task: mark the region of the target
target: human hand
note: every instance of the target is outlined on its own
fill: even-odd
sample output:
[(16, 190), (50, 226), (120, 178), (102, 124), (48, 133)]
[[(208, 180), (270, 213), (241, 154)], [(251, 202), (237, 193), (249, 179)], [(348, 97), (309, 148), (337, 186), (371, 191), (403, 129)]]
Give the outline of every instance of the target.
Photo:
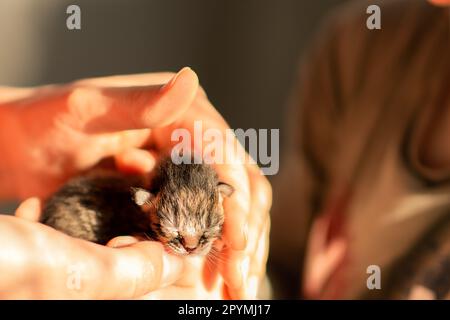
[[(137, 298), (143, 300), (165, 300), (169, 299), (174, 300), (199, 300), (222, 299), (229, 299), (230, 297), (225, 289), (226, 288), (223, 277), (219, 275), (217, 267), (211, 257), (208, 258), (200, 256), (194, 256), (190, 257), (184, 257), (183, 270), (182, 276), (175, 282), (172, 285), (155, 290)], [(118, 247), (116, 246), (127, 246), (139, 242), (138, 238), (127, 236), (122, 236), (112, 239), (106, 246)]]
[(0, 299), (129, 299), (142, 296), (154, 290), (168, 286), (177, 280), (182, 273), (183, 261), (178, 257), (166, 253), (160, 243), (147, 241), (131, 244), (124, 246), (117, 240), (112, 248), (73, 238), (44, 225), (28, 221), (39, 214), (40, 204), (37, 199), (29, 199), (21, 204), (17, 210), (16, 215), (25, 219), (7, 216), (0, 216), (0, 239), (2, 246), (0, 253)]
[[(218, 298), (251, 299), (256, 297), (261, 282), (265, 276), (265, 270), (268, 252), (270, 221), (269, 213), (272, 195), (270, 185), (257, 166), (249, 163), (243, 163), (240, 157), (243, 151), (234, 150), (236, 138), (229, 144), (225, 144), (225, 151), (231, 159), (230, 163), (214, 165), (218, 173), (220, 180), (234, 186), (235, 192), (231, 198), (226, 199), (224, 203), (225, 215), (224, 235), (221, 249), (213, 254), (210, 261), (203, 259), (203, 269), (198, 261), (193, 262), (191, 272), (185, 272), (182, 281), (162, 290), (153, 291), (147, 298), (174, 298), (173, 293), (177, 296), (194, 297), (205, 299), (213, 297)], [(203, 130), (210, 128), (219, 129), (222, 133), (229, 127), (220, 115), (210, 103), (201, 87), (188, 112), (168, 126), (153, 130), (151, 138), (154, 151), (169, 149), (175, 142), (171, 141), (170, 137), (174, 129), (185, 128), (194, 136), (194, 121), (201, 121)], [(129, 167), (135, 166), (139, 167), (139, 163), (155, 163), (154, 154), (136, 150), (125, 157), (117, 157), (118, 164), (126, 162)], [(203, 140), (203, 146), (208, 144)], [(216, 272), (216, 265), (220, 272)], [(133, 153), (136, 159), (133, 161)]]
[[(226, 199), (224, 203), (225, 215), (223, 246), (219, 253), (214, 254), (213, 261), (203, 260), (203, 268), (200, 268), (198, 262), (193, 262), (192, 272), (185, 272), (182, 281), (162, 290), (152, 292), (148, 297), (169, 297), (177, 291), (181, 296), (201, 297), (205, 300), (208, 296), (217, 298), (250, 299), (256, 297), (259, 287), (265, 276), (265, 270), (268, 252), (270, 221), (269, 211), (271, 206), (272, 194), (270, 184), (256, 165), (242, 161), (247, 156), (238, 141), (234, 137), (232, 141), (225, 141), (225, 149), (229, 162), (222, 164), (214, 164), (220, 180), (233, 186), (235, 191), (232, 197)], [(183, 128), (189, 130), (191, 137), (195, 135), (194, 123), (200, 120), (204, 131), (210, 128), (217, 129), (224, 134), (229, 127), (222, 117), (211, 104), (202, 88), (198, 89), (197, 95), (188, 111), (169, 125), (152, 130), (150, 139), (153, 151), (157, 154), (174, 146), (177, 142), (171, 141), (171, 136), (175, 129)], [(126, 162), (128, 167), (147, 167), (143, 163), (155, 163), (154, 153), (131, 151), (125, 156), (116, 157), (118, 166)], [(143, 74), (140, 78), (135, 78), (136, 85), (146, 80)], [(105, 84), (112, 85), (111, 79), (104, 78)], [(216, 268), (211, 268), (211, 264), (218, 267), (220, 272), (216, 273)], [(171, 75), (160, 74), (168, 79)], [(207, 145), (207, 141), (203, 141), (203, 148)]]
[[(245, 298), (255, 298), (259, 281), (265, 276), (265, 264), (267, 257), (267, 248), (268, 224), (266, 224), (263, 230), (259, 231), (256, 228), (252, 233), (257, 235), (251, 239), (249, 249), (237, 253), (234, 257), (234, 261), (229, 259), (231, 248), (226, 249), (224, 255), (220, 255), (220, 248), (216, 250), (206, 258), (201, 257), (189, 258), (185, 259), (183, 273), (176, 282), (169, 286), (152, 291), (137, 298), (146, 299), (224, 299), (237, 298), (233, 294), (240, 295)], [(226, 283), (223, 275), (218, 272), (220, 271), (225, 275), (231, 276), (234, 281), (239, 275), (229, 274), (232, 272), (242, 272), (231, 265), (231, 271), (227, 271), (228, 263), (242, 263), (240, 258), (251, 259), (247, 260), (248, 276), (244, 278), (241, 286), (236, 288), (237, 293), (234, 293), (232, 288)], [(39, 220), (41, 203), (39, 199), (32, 198), (25, 201), (17, 210), (16, 215), (35, 222)], [(127, 169), (135, 171), (139, 171), (142, 167), (142, 163), (146, 162), (145, 157), (146, 151), (135, 151), (127, 154)], [(112, 247), (127, 246), (137, 243), (138, 239), (131, 237), (118, 237), (111, 240), (107, 245)], [(257, 217), (257, 211), (253, 211), (253, 222)], [(24, 207), (30, 207), (27, 210), (20, 209)], [(258, 236), (263, 239), (258, 241), (256, 236)], [(256, 196), (257, 189), (253, 190)], [(31, 207), (27, 202), (33, 204)], [(148, 153), (148, 158), (152, 155)], [(153, 161), (149, 158), (148, 162)], [(252, 228), (258, 227), (253, 225)]]
[[(225, 144), (225, 151), (231, 159), (231, 163), (215, 165), (220, 179), (234, 186), (236, 191), (232, 197), (225, 200), (224, 246), (216, 261), (223, 283), (224, 296), (232, 298), (254, 298), (258, 289), (258, 285), (264, 276), (268, 250), (268, 235), (270, 226), (269, 211), (271, 204), (271, 189), (267, 180), (260, 172), (256, 164), (242, 163), (234, 148), (237, 141), (234, 137), (232, 144)], [(157, 160), (158, 155), (175, 144), (170, 138), (174, 129), (183, 128), (194, 134), (194, 121), (202, 121), (203, 130), (210, 128), (218, 129), (223, 133), (229, 128), (224, 120), (211, 104), (202, 88), (197, 86), (196, 78), (189, 69), (184, 69), (161, 97), (150, 100), (159, 102), (148, 107), (156, 117), (150, 122), (152, 128), (131, 131), (101, 134), (101, 138), (92, 140), (97, 135), (91, 133), (92, 124), (79, 128), (94, 155), (86, 151), (75, 150), (75, 157), (64, 149), (58, 151), (68, 155), (69, 162), (79, 165), (69, 167), (73, 173), (82, 168), (88, 167), (106, 155), (114, 155), (118, 169), (134, 168), (138, 171), (150, 171)], [(79, 91), (80, 103), (84, 105), (96, 106), (111, 100), (111, 96), (93, 102), (100, 92), (134, 92), (134, 94), (124, 94), (119, 104), (126, 110), (127, 101), (124, 97), (131, 98), (130, 107), (145, 105), (139, 92), (149, 84), (153, 84), (158, 88), (157, 83), (166, 83), (175, 75), (168, 73), (132, 75), (89, 79), (74, 82), (74, 87), (89, 88), (87, 98), (82, 95), (83, 90)], [(110, 129), (119, 130), (126, 128), (120, 126), (121, 119), (106, 123), (108, 113), (104, 112), (100, 118), (98, 114), (91, 119), (97, 131)], [(144, 146), (148, 146), (152, 152), (139, 149)], [(182, 101), (192, 100), (188, 106), (184, 106)], [(177, 114), (167, 119), (169, 112)], [(183, 106), (176, 108), (172, 105), (177, 103)], [(128, 115), (119, 112), (118, 117)], [(72, 110), (77, 110), (75, 101)], [(191, 97), (192, 91), (195, 87), (195, 94)], [(78, 117), (84, 115), (78, 111)], [(243, 150), (239, 144), (238, 149)]]
[(52, 193), (68, 178), (95, 165), (104, 158), (117, 155), (131, 148), (138, 148), (146, 143), (150, 134), (150, 128), (166, 125), (185, 112), (191, 104), (198, 89), (198, 80), (196, 74), (188, 68), (184, 68), (166, 86), (162, 85), (159, 74), (146, 75), (145, 82), (138, 85), (129, 84), (125, 76), (119, 87), (104, 85), (92, 79), (78, 81), (65, 85), (56, 85), (25, 89), (0, 89), (0, 119), (2, 126), (0, 133), (0, 141), (2, 148), (2, 155), (0, 162), (0, 196), (21, 199), (31, 196), (45, 197)]

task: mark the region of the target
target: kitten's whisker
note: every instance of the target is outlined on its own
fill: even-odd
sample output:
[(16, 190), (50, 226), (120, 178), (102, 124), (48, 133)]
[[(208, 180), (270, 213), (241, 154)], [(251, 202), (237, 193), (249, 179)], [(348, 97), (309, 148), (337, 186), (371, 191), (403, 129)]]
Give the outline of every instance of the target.
[(206, 256), (205, 263), (205, 265), (210, 273), (214, 272), (213, 271), (213, 267), (215, 267), (213, 261), (210, 260), (208, 256)]
[(214, 270), (214, 268), (218, 267), (218, 265), (217, 260), (213, 259), (211, 256), (207, 255), (206, 258), (206, 263), (208, 266), (208, 270), (209, 268), (210, 272), (213, 272)]
[(217, 253), (211, 250), (208, 255), (209, 258), (216, 263), (217, 262), (227, 262), (227, 259), (224, 257), (219, 253)]
[(213, 260), (214, 261), (217, 263), (225, 263), (229, 260), (219, 257), (215, 256), (211, 256), (211, 257)]
[(222, 257), (222, 252), (217, 249), (213, 247), (212, 247), (210, 251), (211, 254), (215, 256)]

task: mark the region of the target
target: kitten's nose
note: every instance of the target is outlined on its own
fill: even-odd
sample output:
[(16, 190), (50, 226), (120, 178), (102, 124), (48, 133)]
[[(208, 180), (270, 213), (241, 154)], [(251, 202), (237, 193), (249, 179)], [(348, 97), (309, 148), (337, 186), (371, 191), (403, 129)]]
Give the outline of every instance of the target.
[(194, 236), (183, 236), (182, 240), (182, 244), (185, 249), (187, 252), (191, 252), (195, 250), (197, 248), (198, 242), (198, 237)]

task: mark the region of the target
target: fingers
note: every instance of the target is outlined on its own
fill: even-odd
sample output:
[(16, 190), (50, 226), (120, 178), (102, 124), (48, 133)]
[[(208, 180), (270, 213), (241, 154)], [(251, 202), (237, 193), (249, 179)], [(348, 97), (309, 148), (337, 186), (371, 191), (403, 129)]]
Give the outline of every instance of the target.
[[(183, 68), (180, 72), (175, 75), (170, 81), (163, 86), (159, 88), (156, 98), (150, 95), (147, 97), (139, 90), (130, 91), (131, 100), (135, 103), (134, 109), (136, 122), (144, 127), (154, 128), (155, 127), (161, 127), (171, 123), (181, 115), (188, 109), (197, 93), (199, 82), (196, 74), (189, 68)], [(147, 106), (149, 101), (152, 103), (151, 107)]]
[[(234, 250), (243, 250), (246, 246), (246, 236), (247, 230), (246, 221), (249, 213), (250, 203), (250, 195), (248, 177), (244, 166), (246, 153), (242, 146), (233, 134), (230, 135), (229, 128), (226, 123), (212, 106), (207, 101), (200, 99), (200, 101), (196, 101), (193, 112), (188, 112), (182, 121), (177, 122), (172, 125), (165, 128), (157, 129), (152, 132), (152, 138), (158, 148), (164, 150), (178, 142), (171, 141), (171, 136), (174, 130), (180, 127), (187, 130), (193, 135), (195, 135), (195, 122), (201, 122), (202, 130), (214, 129), (220, 131), (225, 141), (223, 153), (224, 159), (216, 162), (212, 164), (219, 176), (219, 180), (233, 186), (235, 190), (232, 196), (224, 200), (225, 217), (225, 221), (223, 233), (225, 242)], [(194, 150), (197, 152), (202, 152), (202, 150)]]
[[(229, 182), (235, 189), (235, 191), (231, 198), (225, 200), (224, 203), (225, 220), (223, 228), (223, 236), (225, 241), (231, 248), (231, 249), (240, 251), (245, 249), (247, 245), (248, 223), (249, 201), (247, 196), (241, 191), (245, 188), (242, 184), (242, 180), (246, 180), (244, 175), (239, 182), (233, 178), (233, 173), (229, 171), (227, 183)], [(228, 171), (227, 169), (222, 172)]]
[[(239, 251), (233, 250), (229, 248), (224, 248), (221, 253), (221, 259), (219, 262), (219, 270), (228, 288), (228, 291), (237, 292), (243, 287), (245, 279), (248, 273), (249, 267), (249, 260), (247, 256), (244, 251)], [(237, 294), (231, 294), (232, 298), (237, 299), (241, 298)]]
[(269, 214), (272, 203), (272, 190), (270, 184), (256, 165), (253, 166), (247, 165), (251, 184), (251, 193), (252, 203), (249, 221), (249, 238), (246, 252), (250, 259), (249, 271), (245, 279), (244, 290), (239, 294), (248, 299), (255, 299), (259, 290), (260, 282), (264, 279), (266, 270), (266, 264), (269, 250), (270, 216)]
[[(246, 249), (239, 255), (235, 255), (226, 260), (225, 271), (224, 276), (229, 287), (228, 291), (231, 297), (235, 299), (254, 299), (258, 290), (260, 280), (264, 277), (268, 252), (268, 241), (270, 225), (269, 211), (271, 206), (272, 198), (271, 187), (267, 180), (262, 174), (256, 165), (248, 165), (246, 166), (249, 177), (251, 196), (251, 207), (248, 219), (248, 239)], [(240, 285), (238, 285), (237, 279), (240, 279)], [(235, 268), (238, 264), (239, 269)]]
[(263, 280), (267, 280), (266, 275), (266, 265), (268, 257), (269, 251), (270, 220), (267, 221), (260, 236), (260, 240), (257, 247), (256, 252), (253, 256), (251, 262), (250, 273), (246, 285), (247, 285), (246, 292), (247, 297), (251, 299), (259, 298), (261, 297), (257, 295), (260, 293), (260, 285)]
[(22, 219), (11, 218), (13, 236), (16, 240), (12, 242), (12, 246), (24, 243), (23, 247), (26, 252), (26, 264), (31, 266), (29, 276), (31, 280), (23, 285), (31, 290), (29, 294), (52, 299), (57, 298), (84, 299), (129, 299), (141, 296), (159, 288), (163, 288), (175, 282), (182, 274), (184, 261), (180, 258), (166, 252), (161, 243), (150, 241), (135, 242), (135, 237), (117, 237), (110, 242), (108, 247), (68, 236), (45, 225), (29, 222)]
[[(89, 168), (98, 163), (99, 159), (110, 157), (114, 157), (117, 155), (123, 154), (123, 156), (119, 156), (119, 161), (126, 157), (129, 159), (130, 157), (135, 158), (135, 156), (129, 155), (128, 150), (139, 148), (146, 144), (150, 135), (150, 129), (141, 129), (139, 130), (131, 130), (92, 135), (85, 142), (83, 146), (76, 154), (73, 161), (75, 167), (81, 169)], [(135, 160), (132, 164), (136, 164)], [(127, 166), (125, 162), (123, 166)]]
[[(253, 299), (257, 298), (260, 282), (264, 279), (266, 270), (266, 264), (268, 256), (270, 220), (266, 220), (266, 222), (259, 231), (256, 239), (254, 242), (257, 244), (255, 249), (252, 252), (249, 248), (244, 252), (239, 252), (240, 254), (230, 258), (221, 266), (221, 271), (228, 287), (227, 291), (231, 299)], [(241, 285), (236, 286), (237, 282)], [(235, 281), (234, 283), (230, 281)]]
[(40, 199), (36, 197), (32, 197), (27, 199), (21, 203), (15, 212), (15, 216), (24, 219), (35, 222), (39, 221), (41, 213), (41, 201)]
[(128, 299), (144, 295), (154, 290), (168, 286), (179, 278), (183, 270), (183, 260), (166, 252), (161, 243), (147, 241), (135, 243), (125, 247), (111, 248), (71, 237), (42, 224), (32, 222), (4, 215), (0, 224), (0, 235), (5, 248), (0, 255), (0, 274), (9, 276), (1, 278), (3, 288), (11, 288), (13, 293), (17, 296), (45, 299), (115, 299), (119, 298)]
[(217, 165), (215, 166), (219, 175), (220, 180), (233, 186), (235, 191), (231, 197), (224, 200), (223, 207), (224, 205), (225, 219), (223, 230), (223, 239), (226, 245), (221, 254), (224, 260), (219, 264), (221, 273), (227, 286), (232, 290), (237, 290), (241, 288), (244, 283), (244, 274), (248, 264), (245, 260), (245, 256), (244, 251), (247, 247), (248, 229), (248, 219), (250, 208), (250, 196), (248, 176), (242, 163), (237, 162), (237, 164)]
[(208, 290), (200, 286), (188, 287), (174, 285), (158, 290), (152, 292), (144, 296), (138, 299), (153, 300), (175, 300), (173, 299), (182, 300), (222, 300), (225, 298), (221, 289), (222, 289), (223, 283), (220, 283), (214, 287)]
[(260, 291), (260, 286), (262, 282), (265, 278), (266, 268), (266, 264), (268, 256), (269, 240), (270, 219), (266, 223), (261, 231), (260, 236), (258, 240), (258, 244), (256, 249), (250, 258), (250, 269), (244, 286), (242, 292), (240, 292), (240, 296), (242, 296), (248, 299), (254, 299), (259, 298), (258, 295)]
[(235, 190), (232, 196), (224, 201), (225, 219), (223, 234), (226, 242), (233, 250), (243, 250), (247, 247), (248, 227), (248, 221), (251, 205), (250, 182), (244, 164), (245, 159), (241, 157), (246, 154), (245, 151), (236, 138), (233, 144), (226, 146), (225, 153), (228, 156), (226, 164), (215, 166), (219, 176), (219, 179), (233, 186)]
[(118, 236), (120, 237), (116, 237), (110, 240), (106, 245), (108, 247), (116, 248), (125, 247), (136, 243), (140, 240), (136, 238), (131, 236)]
[(177, 73), (171, 72), (151, 72), (153, 73), (132, 74), (124, 75), (120, 75), (101, 77), (91, 78), (78, 80), (73, 84), (78, 85), (85, 85), (101, 87), (127, 87), (131, 86), (154, 85), (158, 85), (169, 82)]
[(126, 86), (96, 87), (86, 81), (84, 86), (76, 86), (68, 95), (67, 103), (73, 118), (63, 119), (76, 127), (82, 127), (85, 132), (92, 133), (97, 133), (136, 129), (161, 127), (173, 122), (188, 109), (197, 93), (198, 89), (198, 77), (190, 68), (184, 68), (167, 83), (158, 85), (152, 84), (144, 84), (137, 86)]
[[(206, 98), (203, 92), (198, 90), (197, 97), (192, 109), (172, 125), (162, 128), (156, 129), (152, 131), (152, 140), (160, 150), (164, 150), (178, 142), (171, 140), (172, 133), (175, 129), (182, 128), (188, 130), (192, 135), (196, 134), (195, 124), (200, 122), (203, 130), (213, 129), (220, 131), (224, 140), (224, 149), (221, 153), (224, 157), (223, 161), (220, 160), (213, 163), (213, 166), (216, 170), (220, 180), (233, 186), (235, 190), (234, 194), (229, 198), (224, 201), (225, 217), (225, 223), (223, 233), (225, 242), (234, 250), (242, 250), (246, 247), (247, 219), (249, 213), (250, 203), (249, 184), (247, 175), (244, 164), (247, 159), (245, 150), (233, 134), (229, 132), (229, 128), (227, 124)], [(194, 150), (197, 152), (202, 152), (205, 150)], [(208, 142), (204, 142), (204, 148)]]
[(147, 173), (153, 170), (156, 164), (157, 158), (156, 154), (152, 152), (136, 148), (132, 148), (120, 153), (115, 156), (115, 160), (116, 166), (120, 171), (128, 173)]
[[(173, 283), (180, 277), (183, 270), (183, 261), (178, 257), (165, 252), (162, 245), (156, 242), (145, 241), (140, 242), (124, 247), (114, 249), (114, 258), (112, 266), (104, 275), (102, 281), (106, 286), (102, 291), (106, 293), (106, 298), (118, 298), (127, 299), (139, 297), (157, 289), (165, 287)], [(130, 243), (132, 239), (128, 239), (124, 242)]]

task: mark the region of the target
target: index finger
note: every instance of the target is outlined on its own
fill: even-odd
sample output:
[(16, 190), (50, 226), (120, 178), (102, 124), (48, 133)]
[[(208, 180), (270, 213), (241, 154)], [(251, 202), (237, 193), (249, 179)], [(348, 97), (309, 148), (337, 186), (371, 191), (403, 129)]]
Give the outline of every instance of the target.
[(129, 86), (125, 85), (119, 86), (98, 86), (95, 81), (76, 82), (68, 89), (68, 93), (62, 97), (66, 100), (69, 111), (69, 115), (65, 120), (77, 127), (81, 126), (84, 131), (91, 133), (102, 133), (116, 131), (160, 127), (172, 123), (188, 109), (198, 91), (198, 77), (190, 68), (184, 68), (167, 83), (155, 84), (151, 83)]

